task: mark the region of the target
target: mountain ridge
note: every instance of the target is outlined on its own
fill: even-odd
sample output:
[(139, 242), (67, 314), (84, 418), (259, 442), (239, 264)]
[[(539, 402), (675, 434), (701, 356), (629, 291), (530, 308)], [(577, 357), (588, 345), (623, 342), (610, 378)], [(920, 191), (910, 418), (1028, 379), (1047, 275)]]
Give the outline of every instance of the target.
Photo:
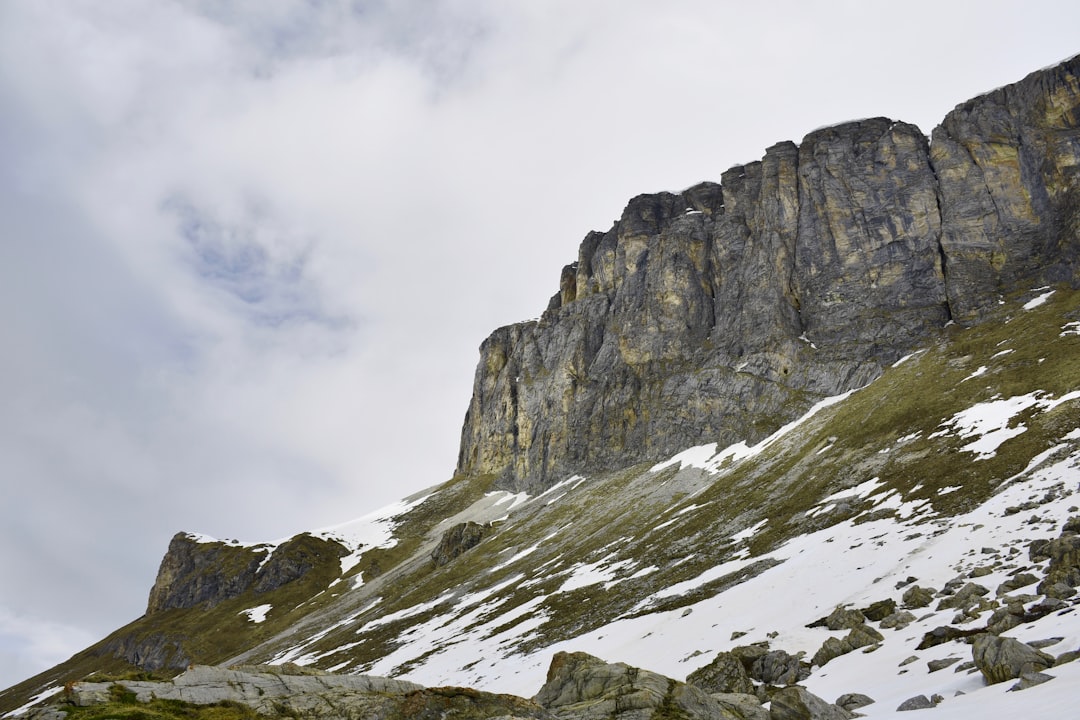
[(501, 488), (536, 492), (570, 473), (601, 471), (622, 463), (659, 460), (684, 447), (709, 442), (757, 441), (822, 398), (866, 384), (900, 356), (934, 337), (949, 320), (972, 325), (1005, 293), (1050, 282), (1077, 284), (1079, 208), (1076, 171), (1080, 150), (1076, 138), (1079, 59), (1075, 58), (959, 105), (933, 131), (931, 143), (916, 126), (882, 117), (816, 129), (799, 144), (784, 141), (769, 148), (761, 161), (728, 169), (718, 183), (700, 183), (681, 193), (643, 194), (631, 200), (611, 231), (589, 233), (580, 246), (578, 260), (564, 268), (557, 292), (540, 320), (498, 328), (481, 346), (472, 399), (464, 422), (457, 473), (499, 475)]

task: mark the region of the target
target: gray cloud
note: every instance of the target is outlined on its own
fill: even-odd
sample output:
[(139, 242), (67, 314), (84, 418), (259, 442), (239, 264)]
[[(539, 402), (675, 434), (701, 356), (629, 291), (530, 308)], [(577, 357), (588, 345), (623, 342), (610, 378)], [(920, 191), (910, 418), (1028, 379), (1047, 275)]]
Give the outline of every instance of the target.
[(450, 476), (479, 342), (493, 327), (539, 314), (588, 229), (606, 229), (634, 194), (715, 179), (730, 165), (759, 158), (768, 145), (841, 120), (885, 113), (930, 129), (955, 103), (1075, 53), (1073, 30), (1080, 11), (1071, 4), (779, 2), (751, 11), (744, 3), (620, 1), (517, 3), (477, 0), (386, 2), (76, 0), (52, 3), (15, 0), (0, 4), (0, 213), (0, 323), (7, 351), (0, 355), (0, 473), (5, 489), (0, 521), (0, 687), (31, 675), (140, 614), (168, 538), (179, 529), (260, 541), (346, 520)]

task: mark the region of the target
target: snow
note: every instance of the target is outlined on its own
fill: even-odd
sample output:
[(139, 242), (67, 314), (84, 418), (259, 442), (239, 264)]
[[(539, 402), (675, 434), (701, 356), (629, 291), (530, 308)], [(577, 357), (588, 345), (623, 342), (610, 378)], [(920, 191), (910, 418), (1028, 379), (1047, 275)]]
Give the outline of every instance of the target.
[(658, 472), (668, 467), (678, 464), (680, 468), (695, 467), (713, 473), (719, 472), (724, 464), (730, 461), (737, 463), (745, 459), (757, 456), (774, 443), (810, 419), (822, 410), (842, 402), (859, 390), (855, 389), (839, 395), (826, 398), (815, 404), (802, 416), (782, 427), (763, 440), (751, 447), (744, 440), (729, 446), (718, 453), (716, 442), (689, 448), (650, 468), (650, 472)]
[(984, 375), (988, 369), (987, 366), (980, 366), (971, 374), (960, 381), (961, 383), (966, 381)]
[(974, 453), (977, 461), (994, 457), (998, 448), (1006, 441), (1025, 432), (1028, 428), (1022, 423), (1010, 428), (1011, 420), (1020, 413), (1033, 407), (1045, 412), (1053, 409), (1064, 403), (1080, 398), (1080, 391), (1074, 391), (1055, 399), (1039, 390), (1024, 395), (992, 400), (978, 404), (957, 413), (941, 424), (942, 429), (930, 434), (930, 438), (945, 436), (953, 432), (962, 439), (973, 438), (971, 442), (961, 447), (963, 451)]
[(1050, 297), (1054, 294), (1055, 290), (1051, 290), (1027, 302), (1023, 307), (1024, 310), (1032, 310), (1046, 303)]
[(246, 615), (249, 621), (257, 624), (265, 621), (267, 613), (272, 609), (272, 604), (264, 604), (241, 611), (241, 612), (237, 614)]
[(27, 703), (20, 707), (1, 716), (3, 718), (8, 718), (23, 714), (35, 705), (57, 694), (63, 690), (63, 686), (54, 686), (46, 689), (33, 696)]

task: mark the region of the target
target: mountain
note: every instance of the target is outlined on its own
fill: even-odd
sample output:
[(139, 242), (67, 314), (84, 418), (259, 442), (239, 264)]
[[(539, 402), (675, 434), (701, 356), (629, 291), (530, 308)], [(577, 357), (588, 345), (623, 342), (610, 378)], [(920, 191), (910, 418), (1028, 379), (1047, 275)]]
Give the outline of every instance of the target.
[[(1062, 712), (1080, 698), (1080, 622), (1075, 611), (1080, 569), (1080, 67), (1078, 57), (958, 106), (928, 138), (912, 125), (876, 118), (814, 131), (799, 144), (775, 144), (761, 160), (684, 191), (635, 197), (609, 232), (588, 234), (541, 318), (497, 330), (484, 342), (452, 480), (351, 523), (256, 546), (180, 532), (169, 544), (144, 616), (49, 671), (0, 694), (0, 712), (10, 714), (51, 698), (76, 715), (154, 702), (231, 702), (270, 717), (850, 717), (851, 708), (871, 718), (922, 705), (942, 717), (1000, 717)], [(29, 710), (37, 718), (58, 714), (49, 706)]]

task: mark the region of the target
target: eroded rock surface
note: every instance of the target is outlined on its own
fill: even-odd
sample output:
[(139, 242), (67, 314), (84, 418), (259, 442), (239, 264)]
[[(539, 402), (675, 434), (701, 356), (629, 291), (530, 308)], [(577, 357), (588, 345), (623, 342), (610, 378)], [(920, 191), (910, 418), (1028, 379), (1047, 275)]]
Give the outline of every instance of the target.
[(956, 107), (934, 131), (932, 145), (917, 127), (881, 117), (813, 131), (798, 145), (785, 141), (768, 149), (761, 161), (731, 168), (716, 182), (632, 199), (611, 230), (587, 234), (575, 262), (563, 269), (558, 291), (540, 320), (497, 329), (481, 346), (473, 394), (463, 428), (457, 471), (465, 475), (495, 474), (502, 487), (535, 492), (572, 473), (588, 473), (663, 458), (692, 445), (760, 440), (818, 400), (866, 384), (902, 355), (934, 336), (946, 322), (977, 323), (1002, 295), (1034, 283), (1077, 282), (1080, 263), (1080, 59), (1076, 58)]

